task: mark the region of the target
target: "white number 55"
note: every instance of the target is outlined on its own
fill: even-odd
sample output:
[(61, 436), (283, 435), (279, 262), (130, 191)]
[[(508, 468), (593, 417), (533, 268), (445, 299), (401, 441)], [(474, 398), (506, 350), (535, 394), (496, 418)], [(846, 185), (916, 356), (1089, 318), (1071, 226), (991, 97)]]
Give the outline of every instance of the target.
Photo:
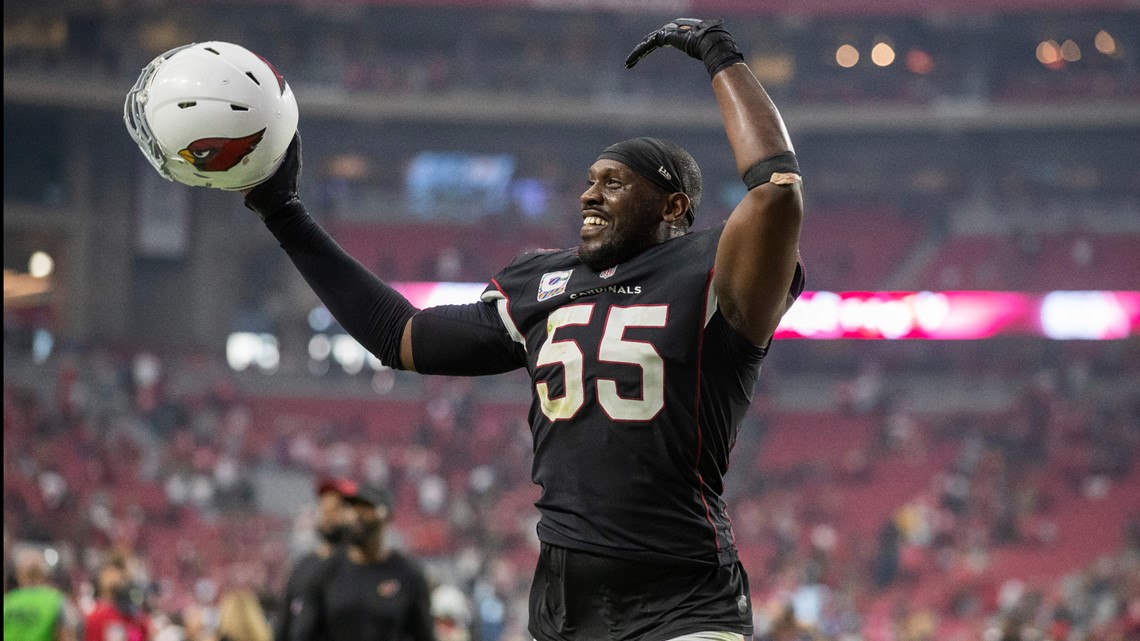
[[(616, 380), (598, 377), (597, 382), (597, 396), (599, 404), (611, 419), (625, 421), (648, 421), (655, 417), (664, 406), (664, 361), (651, 343), (624, 339), (625, 330), (630, 327), (666, 327), (667, 305), (652, 306), (610, 307), (598, 353), (598, 362), (635, 365), (641, 369), (641, 397), (624, 397), (619, 394)], [(543, 413), (552, 421), (570, 419), (581, 409), (585, 399), (583, 353), (574, 339), (556, 340), (556, 332), (560, 327), (589, 324), (594, 308), (593, 304), (565, 306), (556, 310), (548, 317), (547, 337), (538, 354), (537, 366), (561, 364), (564, 374), (565, 394), (551, 399), (546, 381), (535, 382)]]

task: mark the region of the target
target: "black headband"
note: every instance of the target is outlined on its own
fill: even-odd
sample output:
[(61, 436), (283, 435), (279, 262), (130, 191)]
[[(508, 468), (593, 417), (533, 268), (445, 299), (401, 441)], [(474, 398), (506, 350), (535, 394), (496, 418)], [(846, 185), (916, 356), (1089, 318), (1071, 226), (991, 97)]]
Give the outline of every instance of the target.
[[(670, 193), (680, 192), (689, 195), (683, 182), (681, 172), (672, 153), (659, 140), (648, 137), (639, 137), (614, 144), (607, 148), (598, 156), (598, 160), (606, 159), (621, 162), (638, 174)], [(686, 213), (691, 224), (696, 209), (690, 202), (690, 209)]]

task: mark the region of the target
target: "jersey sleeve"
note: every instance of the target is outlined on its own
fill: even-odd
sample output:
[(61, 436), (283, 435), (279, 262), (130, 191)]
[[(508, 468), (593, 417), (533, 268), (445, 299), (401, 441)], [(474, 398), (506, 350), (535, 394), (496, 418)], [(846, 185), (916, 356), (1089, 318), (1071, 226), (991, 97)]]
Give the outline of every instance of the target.
[(526, 366), (525, 353), (521, 344), (514, 341), (502, 322), (495, 306), (482, 302), (462, 305), (446, 305), (428, 308), (417, 313), (412, 320), (412, 351), (415, 368), (418, 373), (460, 376), (473, 376), (502, 373)]
[(552, 254), (557, 250), (541, 250), (519, 255), (505, 268), (497, 273), (480, 297), (480, 302), (466, 305), (444, 305), (423, 310), (414, 317), (412, 323), (412, 341), (414, 366), (419, 373), (470, 376), (501, 373), (527, 366), (525, 341), (512, 317), (511, 291), (519, 291), (534, 274), (535, 258)]

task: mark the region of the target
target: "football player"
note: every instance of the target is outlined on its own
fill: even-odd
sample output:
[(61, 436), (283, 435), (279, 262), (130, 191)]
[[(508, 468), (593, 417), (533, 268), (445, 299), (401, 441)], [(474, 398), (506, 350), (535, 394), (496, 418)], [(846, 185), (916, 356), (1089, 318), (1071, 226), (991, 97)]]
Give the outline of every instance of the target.
[(693, 158), (676, 144), (653, 138), (634, 138), (607, 147), (588, 169), (579, 209), (582, 223), (578, 248), (523, 254), (494, 277), (477, 303), (418, 309), (348, 255), (307, 214), (296, 189), (301, 166), (300, 138), (295, 138), (280, 169), (266, 182), (246, 192), (245, 204), (261, 218), (341, 325), (386, 365), (425, 374), (488, 375), (526, 367), (531, 377), (534, 482), (540, 486), (538, 535), (542, 545), (530, 595), (529, 630), (537, 641), (615, 639), (741, 639), (753, 633), (747, 575), (738, 558), (722, 489), (730, 453), (778, 322), (805, 285), (797, 247), (802, 217), (801, 177), (796, 157), (782, 118), (720, 20), (676, 19), (648, 35), (625, 60), (628, 68), (658, 48), (673, 47), (702, 62), (708, 72), (737, 168), (748, 190), (725, 223), (693, 231), (701, 200), (701, 174)]

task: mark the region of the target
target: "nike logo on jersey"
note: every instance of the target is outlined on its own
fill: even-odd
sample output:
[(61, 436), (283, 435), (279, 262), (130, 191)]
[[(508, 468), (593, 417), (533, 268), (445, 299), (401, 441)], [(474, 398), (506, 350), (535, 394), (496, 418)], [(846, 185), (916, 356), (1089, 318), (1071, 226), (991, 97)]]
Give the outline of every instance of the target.
[(544, 273), (539, 284), (539, 290), (537, 296), (537, 301), (544, 301), (564, 293), (573, 270), (567, 270)]

